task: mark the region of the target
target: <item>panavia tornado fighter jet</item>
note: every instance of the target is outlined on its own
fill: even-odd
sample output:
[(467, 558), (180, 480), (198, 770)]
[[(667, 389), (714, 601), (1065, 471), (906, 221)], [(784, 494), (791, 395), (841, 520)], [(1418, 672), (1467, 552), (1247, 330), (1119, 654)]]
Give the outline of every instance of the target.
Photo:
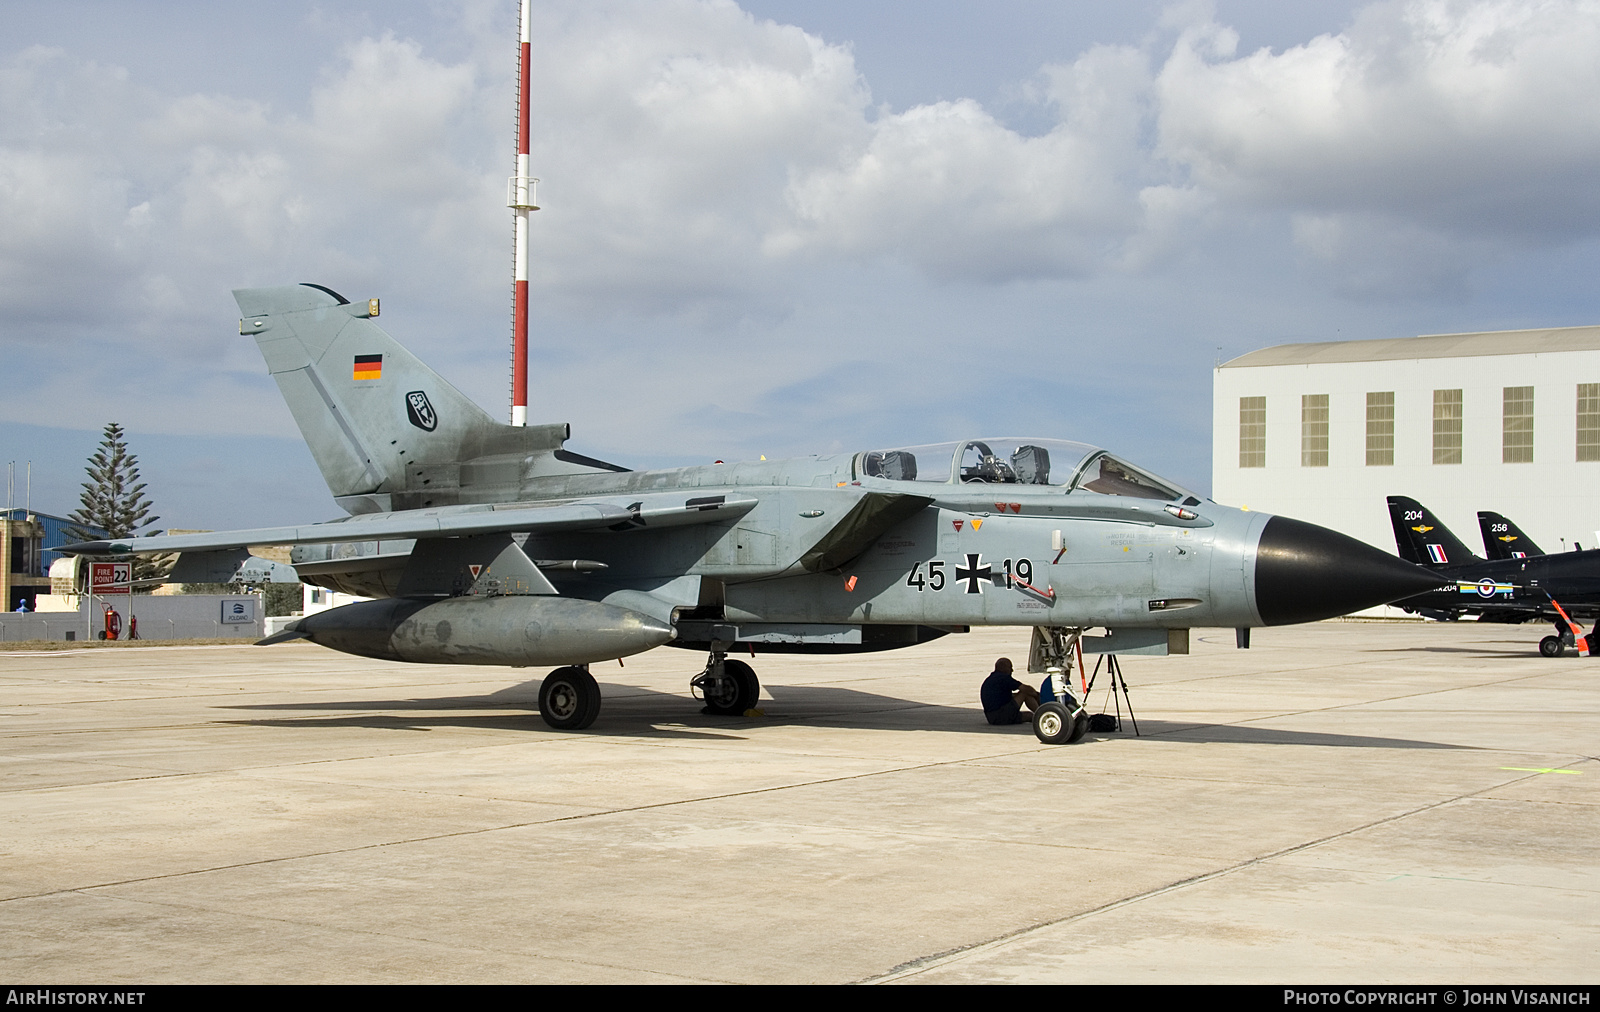
[(1539, 651), (1545, 656), (1558, 656), (1575, 641), (1574, 619), (1596, 619), (1595, 631), (1587, 635), (1589, 652), (1594, 656), (1595, 636), (1600, 633), (1600, 551), (1592, 550), (1546, 555), (1511, 522), (1495, 512), (1478, 513), (1488, 560), (1475, 555), (1430, 510), (1412, 498), (1391, 495), (1387, 500), (1400, 558), (1433, 570), (1440, 582), (1431, 592), (1395, 602), (1405, 610), (1441, 620), (1452, 620), (1469, 613), (1482, 621), (1517, 623), (1543, 621), (1554, 623), (1556, 634), (1542, 638)]
[[(62, 550), (87, 555), (181, 551), (172, 581), (226, 581), (255, 545), (288, 544), (301, 581), (374, 599), (307, 616), (270, 640), (298, 637), (351, 654), (413, 662), (555, 667), (539, 693), (542, 717), (555, 728), (580, 729), (595, 721), (602, 698), (586, 666), (666, 645), (703, 651), (709, 660), (692, 682), (713, 714), (742, 715), (758, 698), (758, 677), (733, 651), (854, 652), (902, 648), (978, 625), (1033, 627), (1032, 671), (1058, 670), (1085, 629), (1105, 628), (1087, 649), (1164, 653), (1186, 650), (1190, 626), (1247, 628), (1317, 620), (1408, 596), (1439, 583), (1427, 572), (1338, 533), (1287, 518), (1219, 506), (1091, 445), (1043, 438), (989, 438), (782, 460), (637, 471), (568, 451), (568, 425), (500, 425), (371, 322), (377, 302), (353, 303), (319, 285), (237, 290), (242, 332), (254, 337), (345, 518), (309, 526), (82, 543)], [(1064, 734), (1087, 722), (1081, 707), (1072, 707)]]

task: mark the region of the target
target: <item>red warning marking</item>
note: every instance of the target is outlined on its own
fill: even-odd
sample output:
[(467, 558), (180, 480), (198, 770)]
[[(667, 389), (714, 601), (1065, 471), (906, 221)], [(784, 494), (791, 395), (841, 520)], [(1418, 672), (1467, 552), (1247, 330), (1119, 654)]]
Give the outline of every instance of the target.
[(1055, 596), (1055, 592), (1053, 588), (1047, 588), (1042, 590), (1028, 583), (1017, 577), (1012, 577), (1012, 581), (1014, 585), (1019, 586), (1044, 598), (1053, 600)]
[(964, 522), (963, 520), (953, 520), (952, 522), (955, 532), (961, 532)]
[(471, 574), (474, 579), (478, 578), (483, 568), (481, 565), (469, 565), (468, 567)]

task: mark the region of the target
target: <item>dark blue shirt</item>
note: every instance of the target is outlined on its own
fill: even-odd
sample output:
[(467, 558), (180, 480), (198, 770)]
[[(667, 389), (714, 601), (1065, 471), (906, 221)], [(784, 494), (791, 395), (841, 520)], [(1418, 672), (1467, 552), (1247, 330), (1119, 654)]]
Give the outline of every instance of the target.
[(1022, 687), (1022, 683), (1018, 682), (1011, 674), (995, 671), (989, 675), (982, 684), (980, 691), (980, 700), (985, 713), (992, 712), (1000, 709), (1013, 699), (1012, 694), (1014, 690)]

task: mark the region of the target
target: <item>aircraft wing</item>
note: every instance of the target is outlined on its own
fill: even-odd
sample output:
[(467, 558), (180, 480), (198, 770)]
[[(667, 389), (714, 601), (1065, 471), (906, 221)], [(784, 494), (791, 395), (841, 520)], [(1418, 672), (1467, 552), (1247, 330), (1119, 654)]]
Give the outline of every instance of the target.
[(752, 510), (760, 500), (750, 496), (719, 494), (697, 496), (683, 491), (539, 504), (526, 503), (410, 511), (356, 517), (309, 525), (184, 535), (141, 537), (68, 544), (54, 550), (67, 554), (92, 556), (214, 551), (261, 545), (281, 545), (452, 537), (504, 532), (548, 533), (587, 530), (631, 531), (699, 524), (736, 518)]

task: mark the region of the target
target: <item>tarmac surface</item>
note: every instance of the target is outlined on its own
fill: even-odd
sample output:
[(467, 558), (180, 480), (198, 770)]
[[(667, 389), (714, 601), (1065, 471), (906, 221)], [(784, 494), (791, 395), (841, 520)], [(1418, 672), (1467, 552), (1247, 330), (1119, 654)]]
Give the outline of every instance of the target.
[[(702, 717), (686, 685), (704, 657), (672, 648), (592, 668), (607, 695), (599, 721), (585, 733), (553, 733), (534, 712), (541, 670), (408, 665), (361, 660), (303, 644), (0, 653), (0, 976), (28, 984), (234, 982), (934, 982), (1585, 983), (1600, 975), (1600, 662), (1536, 655), (1541, 626), (1334, 622), (1255, 632), (1252, 650), (1235, 650), (1231, 630), (1195, 630), (1190, 656), (1122, 659), (1143, 734), (1095, 733), (1076, 745), (1041, 746), (1026, 727), (989, 728), (976, 704), (977, 685), (999, 654), (1025, 659), (1028, 630), (983, 630), (884, 655), (760, 656), (764, 717)], [(1102, 677), (1090, 710), (1108, 710)]]

